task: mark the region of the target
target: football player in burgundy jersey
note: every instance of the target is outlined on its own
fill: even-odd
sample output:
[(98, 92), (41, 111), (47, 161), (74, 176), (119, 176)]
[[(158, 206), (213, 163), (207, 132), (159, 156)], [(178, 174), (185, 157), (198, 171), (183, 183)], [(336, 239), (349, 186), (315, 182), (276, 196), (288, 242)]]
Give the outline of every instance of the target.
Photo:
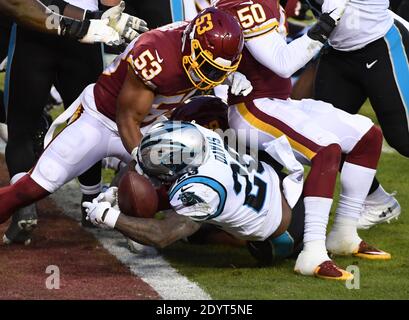
[[(39, 160), (31, 172), (23, 177), (14, 184), (0, 189), (0, 223), (7, 221), (16, 209), (26, 206), (52, 193), (64, 184), (82, 173), (98, 161), (107, 156), (114, 156), (128, 162), (136, 155), (138, 146), (143, 134), (154, 123), (159, 121), (179, 103), (189, 98), (198, 90), (207, 90), (222, 83), (228, 83), (236, 94), (247, 94), (253, 89), (245, 77), (235, 72), (241, 59), (241, 53), (244, 45), (243, 34), (237, 20), (229, 14), (213, 7), (201, 12), (191, 23), (178, 23), (145, 33), (130, 44), (125, 52), (114, 61), (100, 77), (96, 84), (89, 85), (81, 95), (54, 123), (45, 142), (46, 148)], [(69, 119), (69, 125), (56, 137), (51, 141), (53, 128)]]
[[(257, 131), (259, 148), (264, 149), (267, 143), (281, 136), (286, 135), (299, 161), (312, 167), (304, 185), (305, 223), (304, 248), (298, 257), (294, 270), (302, 274), (338, 280), (344, 280), (349, 277), (348, 273), (330, 262), (327, 249), (334, 254), (353, 255), (369, 259), (390, 259), (390, 254), (376, 249), (366, 244), (358, 235), (356, 226), (373, 178), (381, 151), (382, 135), (369, 119), (358, 115), (351, 115), (323, 102), (306, 99), (299, 101), (289, 99), (291, 91), (291, 75), (304, 65), (320, 51), (343, 13), (348, 2), (344, 0), (324, 0), (322, 7), (324, 13), (308, 33), (288, 44), (286, 43), (287, 25), (285, 12), (276, 1), (258, 0), (220, 0), (213, 3), (216, 8), (223, 9), (236, 16), (240, 22), (244, 33), (245, 43), (243, 58), (238, 70), (250, 80), (254, 88), (250, 95), (243, 97), (229, 97), (229, 126), (236, 130)], [(333, 197), (337, 173), (340, 166), (341, 154), (345, 154), (346, 158), (341, 174), (341, 194), (334, 225), (327, 238), (326, 230)], [(339, 270), (327, 276), (326, 269), (330, 265), (333, 270)], [(249, 133), (246, 141), (250, 140)]]

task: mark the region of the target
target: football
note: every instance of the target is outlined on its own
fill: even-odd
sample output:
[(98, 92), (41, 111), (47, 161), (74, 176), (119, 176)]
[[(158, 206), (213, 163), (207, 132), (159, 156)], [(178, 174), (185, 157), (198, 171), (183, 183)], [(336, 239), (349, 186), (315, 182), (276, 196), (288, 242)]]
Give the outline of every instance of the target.
[(156, 190), (148, 179), (134, 171), (128, 171), (120, 180), (118, 191), (118, 204), (121, 212), (127, 215), (143, 218), (153, 218), (158, 208), (158, 198)]

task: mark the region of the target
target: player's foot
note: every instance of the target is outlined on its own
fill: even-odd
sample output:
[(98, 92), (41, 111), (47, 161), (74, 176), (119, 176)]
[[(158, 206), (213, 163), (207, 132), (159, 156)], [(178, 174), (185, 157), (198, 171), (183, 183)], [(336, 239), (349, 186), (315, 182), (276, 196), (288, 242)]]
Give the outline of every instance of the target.
[(357, 226), (358, 229), (368, 229), (378, 224), (386, 222), (390, 223), (393, 220), (398, 218), (401, 212), (401, 207), (398, 202), (394, 196), (397, 193), (395, 192), (390, 195), (389, 201), (383, 203), (379, 203), (368, 201), (366, 203), (360, 219)]
[(29, 245), (32, 240), (32, 233), (37, 225), (38, 219), (37, 212), (35, 204), (31, 205), (18, 210), (12, 217), (12, 221), (8, 228), (3, 237), (3, 242), (6, 244), (18, 243), (19, 244)]
[(384, 251), (378, 249), (372, 246), (367, 244), (365, 241), (361, 241), (361, 242), (358, 249), (353, 253), (354, 256), (366, 259), (373, 260), (390, 260), (392, 255)]
[(298, 256), (294, 270), (297, 273), (304, 275), (313, 276), (324, 279), (333, 280), (339, 280), (344, 281), (353, 279), (353, 275), (339, 267), (329, 258), (327, 254), (322, 252), (321, 254), (313, 251), (307, 251), (303, 250)]
[(352, 235), (347, 237), (343, 236), (336, 232), (331, 232), (327, 237), (326, 245), (327, 249), (331, 254), (336, 255), (347, 256), (351, 255), (362, 258), (366, 259), (375, 260), (387, 260), (391, 259), (391, 255), (384, 251), (378, 249), (368, 244), (356, 235)]
[(83, 202), (92, 202), (92, 200), (98, 196), (98, 194), (92, 195), (85, 195), (83, 194), (80, 207), (81, 207), (82, 218), (81, 221), (81, 225), (86, 228), (96, 228), (96, 226), (92, 224), (89, 220), (85, 219), (87, 218), (87, 214), (84, 207), (82, 205)]

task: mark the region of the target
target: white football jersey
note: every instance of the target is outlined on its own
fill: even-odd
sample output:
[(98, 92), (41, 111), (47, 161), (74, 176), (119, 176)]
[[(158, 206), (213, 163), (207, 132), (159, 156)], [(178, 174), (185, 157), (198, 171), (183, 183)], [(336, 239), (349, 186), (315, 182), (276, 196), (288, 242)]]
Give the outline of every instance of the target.
[(225, 147), (223, 141), (218, 134), (210, 130), (197, 126), (205, 136), (210, 146), (208, 152), (206, 161), (195, 173), (185, 174), (176, 181), (169, 191), (169, 197), (172, 207), (179, 214), (189, 217), (194, 221), (214, 224), (240, 239), (261, 241), (273, 234), (280, 224), (282, 217), (282, 202), (279, 177), (271, 167), (261, 161), (256, 168), (254, 159), (247, 155), (242, 156), (241, 160), (237, 160), (238, 156), (233, 150)]
[(364, 47), (370, 43), (383, 37), (389, 30), (394, 22), (394, 20), (388, 9), (389, 5), (389, 0), (351, 0), (346, 9), (345, 12), (338, 25), (332, 33), (329, 39), (329, 42), (332, 47), (338, 50), (345, 51), (350, 51), (357, 50)]
[(72, 5), (73, 5), (82, 9), (91, 10), (89, 11), (94, 11), (98, 10), (98, 5), (99, 1), (97, 0), (66, 0), (64, 1)]

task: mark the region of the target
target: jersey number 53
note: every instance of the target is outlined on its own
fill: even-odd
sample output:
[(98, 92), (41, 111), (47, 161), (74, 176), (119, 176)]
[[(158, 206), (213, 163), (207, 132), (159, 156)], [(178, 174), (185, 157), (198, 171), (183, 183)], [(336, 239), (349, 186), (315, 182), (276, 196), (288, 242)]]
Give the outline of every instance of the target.
[(143, 78), (147, 80), (151, 80), (156, 76), (162, 71), (162, 68), (160, 64), (163, 60), (159, 57), (159, 55), (156, 50), (156, 54), (157, 58), (155, 58), (149, 49), (147, 49), (139, 55), (139, 57), (135, 59), (134, 64), (138, 71), (140, 71)]

